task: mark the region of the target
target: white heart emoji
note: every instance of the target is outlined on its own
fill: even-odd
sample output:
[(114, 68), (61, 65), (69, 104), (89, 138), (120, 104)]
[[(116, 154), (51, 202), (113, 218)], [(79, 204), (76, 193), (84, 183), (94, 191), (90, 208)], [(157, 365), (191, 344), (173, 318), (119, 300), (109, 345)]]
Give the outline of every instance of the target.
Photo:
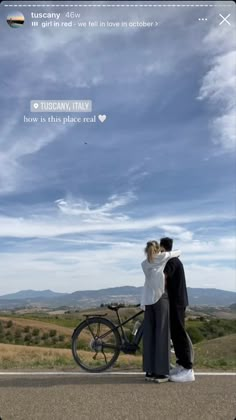
[(107, 118), (107, 116), (105, 115), (98, 115), (98, 118), (102, 124)]

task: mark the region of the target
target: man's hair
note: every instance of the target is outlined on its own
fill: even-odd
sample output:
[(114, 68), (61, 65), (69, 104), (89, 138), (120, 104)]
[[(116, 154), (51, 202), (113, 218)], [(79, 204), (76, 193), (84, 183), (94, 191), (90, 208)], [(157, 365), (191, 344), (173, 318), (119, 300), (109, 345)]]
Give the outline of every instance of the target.
[(160, 246), (164, 248), (167, 251), (171, 251), (172, 249), (173, 243), (173, 239), (172, 239), (168, 237), (164, 237), (166, 238), (161, 238), (160, 242)]

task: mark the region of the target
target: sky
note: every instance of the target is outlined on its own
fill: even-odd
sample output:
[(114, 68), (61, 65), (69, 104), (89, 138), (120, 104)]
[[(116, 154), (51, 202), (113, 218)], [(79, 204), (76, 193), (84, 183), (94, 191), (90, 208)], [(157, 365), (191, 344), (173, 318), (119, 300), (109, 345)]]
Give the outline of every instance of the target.
[[(213, 7), (111, 8), (81, 8), (82, 19), (101, 20), (158, 21), (158, 28), (98, 28), (88, 29), (70, 28), (32, 28), (30, 22), (30, 8), (18, 8), (25, 16), (25, 25), (18, 29), (10, 28), (5, 21), (10, 9), (0, 5), (0, 87), (1, 91), (0, 102), (0, 295), (27, 289), (67, 292), (129, 285), (142, 287), (144, 280), (141, 265), (147, 240), (169, 236), (174, 239), (174, 249), (180, 249), (188, 287), (214, 288), (236, 291), (236, 237), (235, 180), (236, 162), (235, 95), (236, 77), (235, 8), (231, 8), (232, 2), (220, 3), (208, 2)], [(88, 124), (24, 123), (24, 116), (30, 117), (29, 101), (41, 99), (90, 99), (93, 103), (92, 115), (107, 114), (106, 122)], [(230, 12), (230, 25), (221, 21)], [(55, 11), (55, 7), (39, 11)], [(202, 17), (207, 18), (205, 22), (197, 20)]]

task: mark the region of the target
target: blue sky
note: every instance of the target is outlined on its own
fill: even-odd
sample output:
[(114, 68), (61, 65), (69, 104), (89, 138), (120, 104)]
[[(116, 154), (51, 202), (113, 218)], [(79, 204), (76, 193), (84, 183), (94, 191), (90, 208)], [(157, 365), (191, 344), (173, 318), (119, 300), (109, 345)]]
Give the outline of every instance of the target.
[[(188, 287), (214, 287), (227, 290), (235, 290), (236, 275), (235, 268), (235, 169), (236, 165), (235, 98), (235, 9), (231, 9), (231, 26), (225, 24), (219, 25), (219, 13), (226, 15), (230, 9), (226, 6), (203, 9), (175, 8), (100, 9), (84, 8), (81, 12), (83, 19), (158, 20), (159, 24), (157, 29), (61, 29), (32, 29), (29, 22), (29, 9), (23, 9), (26, 20), (24, 27), (12, 30), (5, 22), (9, 9), (0, 7), (1, 66), (0, 71), (1, 88), (0, 145), (0, 236), (1, 274), (0, 295), (24, 289), (50, 289), (63, 292), (126, 285), (141, 286), (144, 281), (140, 266), (146, 241), (168, 235), (174, 238), (175, 248), (180, 248), (186, 272)], [(93, 114), (107, 114), (107, 121), (102, 124), (24, 124), (23, 115), (30, 116), (29, 103), (31, 99), (91, 99), (93, 103)], [(197, 21), (203, 15), (209, 19), (207, 23)]]

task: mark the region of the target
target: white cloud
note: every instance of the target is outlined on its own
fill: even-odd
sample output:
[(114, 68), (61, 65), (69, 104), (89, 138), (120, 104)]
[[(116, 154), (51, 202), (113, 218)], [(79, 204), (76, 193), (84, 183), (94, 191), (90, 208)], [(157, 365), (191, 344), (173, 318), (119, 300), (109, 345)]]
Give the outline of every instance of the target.
[(211, 101), (217, 104), (220, 103), (224, 105), (225, 104), (231, 108), (235, 103), (235, 101), (233, 93), (235, 89), (236, 76), (235, 75), (236, 55), (236, 51), (231, 51), (227, 53), (216, 57), (212, 60), (211, 64), (211, 68), (205, 76), (204, 76), (202, 85), (200, 91), (200, 99), (210, 98)]
[[(40, 216), (36, 214), (32, 217), (12, 217), (0, 216), (0, 237), (12, 237), (27, 238), (34, 237), (45, 238), (68, 234), (73, 234), (97, 232), (142, 232), (153, 229), (154, 232), (160, 229), (167, 230), (162, 226), (181, 224), (189, 224), (198, 222), (223, 221), (234, 221), (236, 217), (231, 214), (185, 214), (169, 216), (165, 215), (154, 216), (150, 215), (144, 218), (130, 218), (125, 212), (116, 214), (111, 211), (107, 211), (106, 205), (111, 206), (111, 201), (104, 205), (99, 206), (94, 210), (91, 205), (85, 201), (79, 202), (75, 205), (69, 206), (66, 201), (60, 199), (60, 206), (61, 214), (56, 214), (54, 210), (53, 215), (44, 215), (42, 208)], [(190, 232), (184, 229), (179, 234), (182, 239), (191, 240), (192, 236)], [(120, 202), (118, 200), (116, 205)]]
[[(224, 54), (228, 52), (234, 50), (235, 46), (234, 27), (226, 25), (222, 25), (219, 29), (219, 25), (213, 25), (203, 40), (203, 47), (207, 52), (208, 53), (212, 55)], [(212, 17), (215, 17), (215, 13), (213, 11)]]
[(232, 291), (236, 292), (236, 273), (235, 269), (225, 266), (220, 266), (215, 264), (207, 266), (203, 266), (199, 264), (185, 264), (185, 270), (188, 287), (203, 288), (215, 288), (219, 289)]
[[(16, 135), (15, 130), (16, 124), (11, 124), (8, 128), (8, 120), (0, 131), (0, 137), (2, 140), (0, 156), (0, 194), (4, 194), (8, 192), (17, 191), (24, 187), (29, 178), (32, 185), (37, 174), (29, 174), (21, 159), (29, 155), (35, 154), (52, 142), (59, 140), (62, 133), (69, 129), (69, 126), (65, 125), (51, 125), (36, 123), (36, 125), (27, 124), (29, 125), (24, 127)], [(20, 119), (24, 119), (22, 115), (18, 117), (18, 124)]]
[(190, 241), (193, 239), (193, 232), (190, 231), (180, 226), (172, 225), (162, 225), (162, 229), (164, 230), (164, 236), (168, 236), (172, 237), (173, 235), (180, 240), (189, 242)]
[(61, 199), (57, 200), (56, 203), (61, 212), (66, 215), (79, 216), (83, 220), (91, 223), (96, 222), (105, 222), (124, 221), (129, 219), (127, 215), (121, 214), (112, 214), (112, 211), (118, 208), (126, 205), (135, 200), (135, 196), (131, 191), (123, 195), (112, 195), (104, 205), (98, 206), (93, 206), (85, 200), (79, 200), (77, 201)]
[(212, 134), (212, 140), (215, 144), (219, 145), (221, 149), (230, 152), (236, 148), (236, 121), (235, 117), (236, 113), (235, 99), (236, 95), (236, 47), (235, 38), (232, 33), (233, 30), (219, 28), (210, 30), (203, 42), (204, 47), (208, 57), (209, 69), (203, 78), (198, 99), (208, 101), (214, 111), (215, 116), (210, 123)]
[[(19, 253), (5, 252), (1, 264), (1, 277), (5, 280), (0, 287), (0, 294), (6, 293), (29, 288), (38, 289), (40, 284), (41, 289), (48, 288), (58, 291), (71, 292), (76, 290), (95, 289), (125, 285), (142, 286), (144, 282), (140, 264), (144, 257), (143, 249), (144, 245), (142, 241), (125, 243), (121, 242), (111, 243), (104, 241), (94, 250), (87, 243), (87, 249), (75, 251), (43, 252), (33, 252), (33, 246), (29, 243), (29, 251), (23, 250)], [(178, 240), (178, 246), (183, 251), (181, 258), (184, 263), (188, 287), (213, 287), (226, 290), (235, 290), (235, 269), (227, 266), (228, 261), (234, 261), (234, 238), (224, 238), (212, 242), (197, 241), (187, 244)], [(91, 237), (90, 241), (92, 245), (96, 242)]]
[(10, 159), (10, 157), (6, 154), (0, 153), (0, 195), (7, 193), (5, 192), (15, 191), (19, 185), (19, 179), (20, 175), (19, 174), (23, 175), (23, 168), (15, 161)]
[(214, 138), (213, 137), (213, 142), (222, 146), (225, 150), (230, 151), (234, 151), (236, 146), (236, 110), (232, 107), (228, 112), (228, 113), (216, 118), (215, 119), (212, 124), (212, 130)]

